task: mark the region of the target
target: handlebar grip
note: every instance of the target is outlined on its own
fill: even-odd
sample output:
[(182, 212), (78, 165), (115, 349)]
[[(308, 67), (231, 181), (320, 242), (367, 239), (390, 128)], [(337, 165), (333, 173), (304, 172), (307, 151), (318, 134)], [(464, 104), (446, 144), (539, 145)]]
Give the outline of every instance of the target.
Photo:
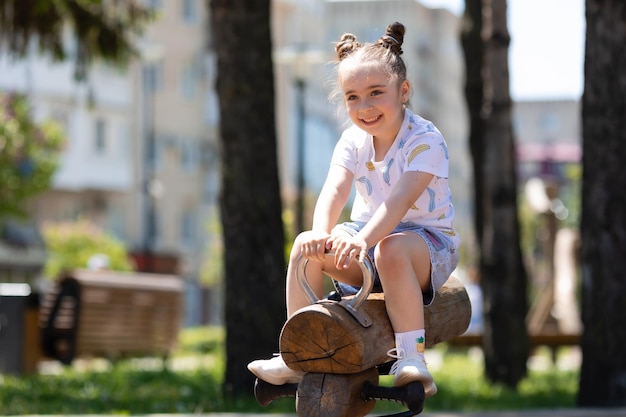
[[(372, 291), (374, 284), (374, 268), (373, 263), (369, 257), (367, 256), (363, 262), (359, 262), (358, 259), (353, 259), (353, 262), (358, 262), (363, 275), (363, 284), (355, 296), (346, 306), (349, 310), (356, 311), (362, 305)], [(296, 263), (296, 277), (301, 287), (304, 291), (309, 301), (313, 304), (319, 301), (319, 299), (309, 284), (306, 275), (306, 265), (308, 264), (309, 260), (300, 255)], [(325, 256), (335, 256), (335, 252), (327, 252)]]

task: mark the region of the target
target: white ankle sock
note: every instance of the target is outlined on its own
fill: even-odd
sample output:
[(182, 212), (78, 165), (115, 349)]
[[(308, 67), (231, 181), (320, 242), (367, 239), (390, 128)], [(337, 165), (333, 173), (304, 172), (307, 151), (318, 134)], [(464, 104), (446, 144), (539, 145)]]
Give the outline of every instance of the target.
[(406, 357), (417, 356), (424, 361), (425, 337), (425, 330), (423, 329), (411, 331), (399, 333), (395, 333), (395, 338), (396, 348), (401, 348), (405, 353)]

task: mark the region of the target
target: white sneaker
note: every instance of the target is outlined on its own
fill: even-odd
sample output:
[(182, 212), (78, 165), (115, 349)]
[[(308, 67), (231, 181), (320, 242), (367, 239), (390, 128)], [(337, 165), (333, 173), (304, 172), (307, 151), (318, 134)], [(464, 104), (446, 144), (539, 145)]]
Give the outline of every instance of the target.
[(249, 363), (247, 367), (252, 373), (260, 379), (274, 385), (282, 385), (288, 383), (299, 383), (302, 379), (304, 375), (304, 372), (294, 370), (288, 367), (280, 354), (278, 354), (269, 360), (256, 360)]
[(421, 358), (417, 356), (406, 356), (404, 350), (400, 348), (394, 348), (389, 351), (387, 355), (398, 360), (392, 366), (389, 374), (394, 376), (394, 384), (396, 387), (403, 386), (414, 381), (418, 381), (423, 384), (426, 398), (431, 397), (437, 393), (437, 389), (432, 376), (428, 370), (425, 361)]

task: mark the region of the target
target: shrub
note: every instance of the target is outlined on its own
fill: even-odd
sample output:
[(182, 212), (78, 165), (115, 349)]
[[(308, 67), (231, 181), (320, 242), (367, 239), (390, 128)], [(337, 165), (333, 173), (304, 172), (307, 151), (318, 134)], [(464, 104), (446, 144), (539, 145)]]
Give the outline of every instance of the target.
[(47, 223), (43, 225), (42, 230), (45, 242), (49, 253), (44, 269), (45, 276), (52, 279), (58, 276), (62, 271), (80, 268), (86, 268), (91, 257), (98, 254), (107, 255), (109, 262), (108, 269), (120, 271), (128, 271), (133, 269), (126, 248), (122, 242), (113, 236), (107, 233), (91, 222), (84, 220), (73, 222)]

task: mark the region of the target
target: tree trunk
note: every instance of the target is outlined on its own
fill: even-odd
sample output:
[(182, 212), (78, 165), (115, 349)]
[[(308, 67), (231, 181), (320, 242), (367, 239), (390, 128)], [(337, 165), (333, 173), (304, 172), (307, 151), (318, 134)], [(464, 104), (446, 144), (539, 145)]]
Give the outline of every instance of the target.
[(578, 402), (580, 406), (626, 406), (626, 355), (623, 350), (626, 345), (626, 282), (624, 278), (624, 255), (626, 251), (626, 171), (624, 165), (626, 153), (626, 4), (623, 0), (586, 0), (586, 24), (585, 81), (582, 102), (583, 168), (581, 233), (582, 243), (582, 314), (584, 329), (582, 340), (583, 360), (581, 370)]
[(486, 322), (483, 342), (487, 375), (493, 382), (502, 382), (513, 387), (526, 375), (526, 363), (529, 352), (529, 343), (525, 322), (527, 311), (526, 274), (521, 255), (519, 226), (517, 214), (517, 184), (514, 142), (511, 121), (511, 110), (512, 104), (509, 91), (508, 52), (510, 40), (507, 25), (507, 0), (492, 0), (490, 18), (487, 23), (486, 70), (489, 81), (485, 90), (485, 97), (490, 106), (485, 125), (484, 149), (482, 171), (484, 188), (483, 201), (483, 228), (481, 246), (481, 284), (486, 302), (485, 314), (490, 318)]
[(278, 178), (275, 127), (273, 70), (271, 57), (270, 0), (214, 0), (210, 3), (213, 31), (213, 45), (217, 54), (217, 90), (219, 95), (222, 178), (220, 205), (225, 250), (226, 312), (226, 358), (225, 393), (248, 394), (252, 390), (254, 377), (245, 367), (250, 360), (269, 356), (278, 350), (278, 338), (285, 319), (284, 282), (285, 270), (284, 239)]
[(480, 248), (480, 277), (483, 294), (485, 322), (483, 345), (486, 375), (493, 382), (500, 382), (513, 387), (526, 375), (526, 363), (529, 352), (529, 342), (525, 324), (527, 310), (526, 277), (519, 242), (519, 226), (517, 214), (517, 181), (515, 167), (514, 142), (511, 121), (511, 100), (509, 92), (508, 49), (510, 38), (507, 27), (506, 0), (466, 0), (465, 28), (463, 37), (468, 71), (466, 90), (472, 124), (470, 137), (474, 169), (477, 237)]
[(483, 8), (482, 0), (466, 0), (461, 37), (466, 67), (465, 94), (470, 121), (469, 144), (474, 170), (474, 226), (477, 242), (482, 242), (482, 218), (483, 214), (482, 201), (483, 188), (482, 176), (478, 174), (478, 168), (483, 166), (483, 138), (485, 127), (485, 121), (483, 115), (484, 96), (483, 91), (484, 87), (483, 70), (485, 57), (484, 53), (485, 47), (482, 37), (483, 18), (482, 13)]

